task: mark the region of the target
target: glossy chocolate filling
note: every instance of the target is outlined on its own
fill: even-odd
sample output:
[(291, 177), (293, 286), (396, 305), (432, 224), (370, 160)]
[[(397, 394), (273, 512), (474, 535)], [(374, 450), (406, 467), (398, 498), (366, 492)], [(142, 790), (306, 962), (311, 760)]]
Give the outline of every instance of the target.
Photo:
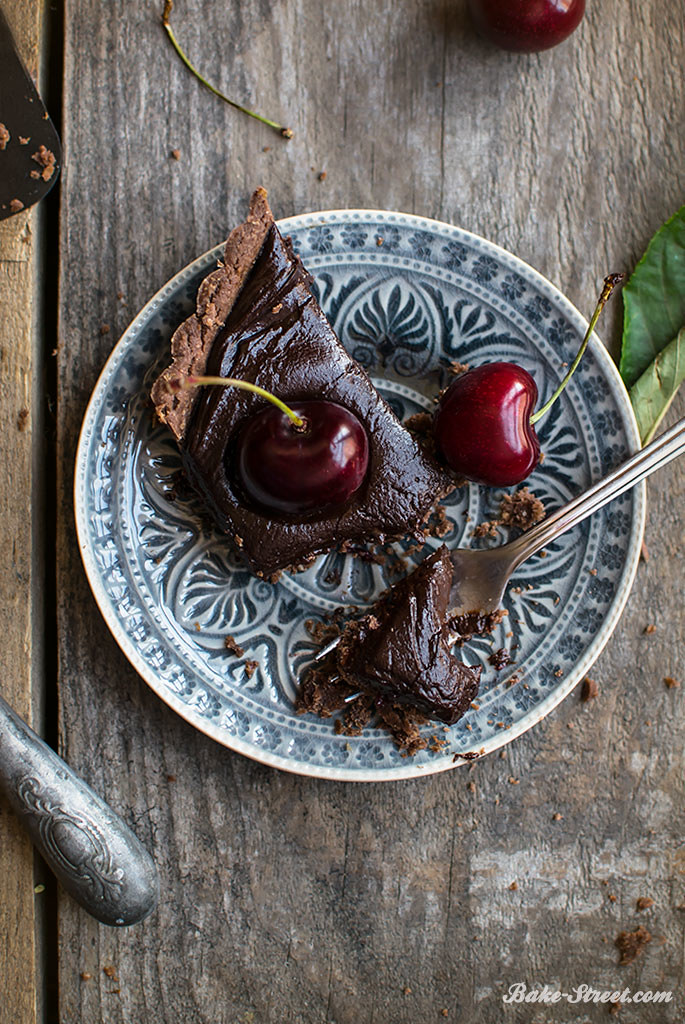
[(349, 686), (374, 695), (389, 703), (410, 705), (450, 725), (462, 717), (477, 694), (482, 667), (470, 667), (462, 663), (450, 652), (448, 610), (453, 574), (453, 565), (447, 548), (443, 545), (408, 576), (393, 587), (373, 607), (368, 616), (347, 624), (337, 649), (337, 664), (341, 677)]
[(402, 426), (359, 366), (341, 346), (310, 289), (312, 280), (286, 238), (272, 225), (257, 259), (223, 327), (216, 336), (207, 364), (206, 374), (235, 377), (258, 384), (288, 402), (312, 397), (339, 403), (355, 413), (365, 427), (369, 443), (369, 466), (365, 481), (345, 505), (300, 517), (269, 513), (251, 507), (240, 492), (233, 471), (235, 442), (246, 419), (266, 406), (263, 398), (234, 388), (207, 387), (200, 390), (182, 446), (185, 469), (223, 529), (231, 535), (254, 571), (269, 575), (285, 567), (296, 566), (346, 540), (361, 542), (416, 532), (438, 499), (453, 487), (450, 477), (426, 456), (410, 433)]

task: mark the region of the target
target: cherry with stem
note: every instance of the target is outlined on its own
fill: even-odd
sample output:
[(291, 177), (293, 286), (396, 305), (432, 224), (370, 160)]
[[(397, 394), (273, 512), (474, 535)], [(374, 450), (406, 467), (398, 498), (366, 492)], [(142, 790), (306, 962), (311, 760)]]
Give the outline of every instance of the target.
[(433, 423), (433, 433), (438, 453), (455, 472), (469, 480), (491, 486), (508, 486), (521, 483), (532, 471), (540, 460), (540, 446), (534, 425), (551, 407), (568, 385), (585, 351), (602, 310), (615, 287), (625, 279), (624, 274), (614, 274), (605, 278), (601, 294), (578, 352), (564, 378), (548, 401), (539, 410), (534, 411), (538, 396), (537, 385), (526, 369), (509, 362), (498, 362), (481, 365), (460, 375), (441, 396)]
[(607, 276), (604, 280), (602, 291), (580, 347), (567, 373), (557, 388), (547, 402), (531, 416), (531, 424), (535, 424), (551, 407), (565, 389), (576, 369), (586, 349), (597, 322), (605, 305), (616, 286), (622, 284), (626, 276), (623, 272)]
[(363, 425), (352, 411), (334, 402), (316, 398), (293, 401), (288, 405), (269, 391), (253, 383), (235, 378), (191, 375), (169, 381), (173, 392), (206, 385), (229, 386), (248, 391), (268, 400), (269, 406), (247, 417), (228, 446), (224, 458), (228, 478), (236, 481), (239, 489), (254, 506), (265, 511), (297, 515), (324, 514), (345, 504), (363, 483), (369, 464), (369, 441)]

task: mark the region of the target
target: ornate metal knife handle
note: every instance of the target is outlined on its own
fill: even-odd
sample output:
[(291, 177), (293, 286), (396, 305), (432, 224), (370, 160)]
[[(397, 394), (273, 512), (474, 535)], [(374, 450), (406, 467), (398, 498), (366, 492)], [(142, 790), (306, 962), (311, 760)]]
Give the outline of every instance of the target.
[(0, 787), (36, 846), (65, 889), (91, 914), (105, 924), (117, 926), (132, 925), (144, 919), (155, 907), (159, 894), (159, 882), (154, 862), (145, 848), (120, 817), (47, 746), (0, 696)]

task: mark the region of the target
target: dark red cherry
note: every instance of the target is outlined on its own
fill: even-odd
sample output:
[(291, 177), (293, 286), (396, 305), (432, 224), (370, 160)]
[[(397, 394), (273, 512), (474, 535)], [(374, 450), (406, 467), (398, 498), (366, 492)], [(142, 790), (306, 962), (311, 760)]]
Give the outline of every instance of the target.
[(438, 451), (455, 472), (473, 481), (494, 486), (508, 486), (519, 483), (527, 477), (539, 461), (540, 447), (531, 419), (537, 400), (537, 387), (532, 377), (525, 369), (509, 362), (495, 362), (477, 367), (458, 376), (441, 397), (434, 419), (433, 431)]
[(482, 35), (490, 41), (503, 49), (520, 52), (535, 52), (553, 47), (565, 40), (578, 26), (585, 12), (585, 0), (469, 0), (469, 5), (474, 23)]
[(238, 436), (234, 457), (239, 483), (248, 498), (266, 509), (295, 514), (301, 514), (341, 505), (349, 499), (361, 485), (367, 471), (369, 456), (368, 439), (363, 425), (353, 413), (338, 404), (322, 400), (310, 400), (293, 403), (290, 407), (305, 423), (303, 428), (295, 427), (291, 419), (278, 408), (270, 406), (252, 417)]

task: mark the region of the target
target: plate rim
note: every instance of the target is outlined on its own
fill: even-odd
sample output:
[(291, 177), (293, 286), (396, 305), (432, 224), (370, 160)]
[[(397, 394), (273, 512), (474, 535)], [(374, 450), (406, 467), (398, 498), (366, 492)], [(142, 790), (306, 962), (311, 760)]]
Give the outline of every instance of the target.
[[(187, 723), (223, 746), (261, 764), (300, 776), (344, 782), (392, 782), (435, 775), (474, 762), (449, 750), (442, 759), (422, 764), (408, 763), (384, 770), (306, 764), (258, 748), (223, 730), (206, 719), (193, 717), (187, 705), (167, 690), (159, 687), (157, 676), (142, 659), (117, 620), (109, 615), (109, 602), (90, 551), (83, 488), (90, 427), (118, 352), (132, 330), (140, 327), (160, 302), (160, 296), (195, 267), (208, 262), (224, 248), (225, 239), (192, 260), (165, 281), (130, 321), (111, 350), (94, 385), (83, 415), (76, 447), (73, 484), (74, 516), (78, 545), (87, 581), (98, 609), (119, 648), (146, 685)], [(567, 677), (540, 703), (517, 723), (491, 737), (480, 749), (478, 760), (504, 747), (542, 721), (566, 698), (599, 657), (613, 634), (631, 593), (637, 572), (646, 516), (646, 484), (644, 480), (632, 489), (635, 496), (635, 512), (621, 590), (615, 596), (610, 617), (605, 618), (601, 629)], [(369, 208), (345, 208), (307, 212), (276, 221), (282, 233), (340, 219), (364, 220), (393, 218), (402, 223), (426, 226), (440, 233), (449, 232), (475, 241), (507, 261), (523, 268), (528, 275), (555, 293), (555, 299), (571, 321), (587, 328), (587, 320), (559, 288), (532, 265), (500, 245), (470, 230), (422, 215)], [(627, 390), (613, 358), (595, 330), (589, 342), (607, 377), (611, 377), (628, 415), (628, 445), (632, 453), (640, 448), (639, 431)]]

